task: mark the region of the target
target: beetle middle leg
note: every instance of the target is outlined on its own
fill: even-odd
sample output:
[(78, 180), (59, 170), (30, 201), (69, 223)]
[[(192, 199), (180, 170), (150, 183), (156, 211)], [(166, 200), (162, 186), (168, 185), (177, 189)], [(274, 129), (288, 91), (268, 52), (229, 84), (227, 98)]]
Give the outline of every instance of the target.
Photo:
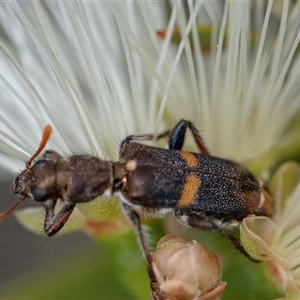
[(181, 150), (183, 146), (184, 141), (187, 128), (191, 130), (193, 137), (197, 146), (203, 155), (204, 154), (209, 155), (209, 152), (198, 130), (193, 123), (187, 120), (181, 119), (177, 124), (171, 132), (170, 135), (169, 145), (169, 149), (174, 150)]
[(156, 280), (155, 277), (156, 277), (153, 270), (152, 265), (152, 258), (148, 249), (144, 233), (142, 227), (141, 220), (139, 214), (135, 211), (128, 205), (126, 203), (122, 203), (122, 209), (127, 218), (132, 222), (135, 227), (136, 232), (140, 246), (147, 263), (148, 273), (151, 280)]
[[(164, 137), (169, 136), (169, 143), (168, 145), (170, 150), (181, 150), (183, 146), (187, 128), (191, 130), (192, 134), (198, 148), (201, 152), (203, 154), (209, 155), (209, 152), (198, 130), (195, 125), (191, 122), (187, 120), (182, 119), (175, 126), (172, 131), (166, 131), (158, 135), (155, 139), (160, 139)], [(132, 141), (145, 140), (154, 140), (154, 134), (134, 134), (136, 135), (131, 135), (127, 137), (123, 140), (121, 144), (120, 149), (125, 145)]]
[(75, 203), (68, 203), (63, 206), (56, 214), (54, 214), (54, 210), (56, 205), (57, 200), (53, 200), (49, 199), (50, 200), (46, 200), (43, 204), (44, 207), (46, 212), (44, 222), (44, 227), (45, 233), (49, 236), (51, 236), (58, 232), (65, 224), (69, 218), (75, 207)]
[[(146, 240), (143, 229), (142, 228), (141, 220), (139, 214), (135, 211), (128, 205), (126, 203), (122, 203), (122, 209), (127, 218), (132, 222), (135, 227), (136, 232), (140, 247), (146, 260), (147, 265), (147, 269), (148, 275), (150, 279), (150, 286), (154, 296), (155, 292), (155, 286), (157, 282), (156, 276), (153, 269), (153, 264), (152, 266), (153, 261), (152, 257), (147, 246)], [(155, 298), (153, 299), (157, 299), (159, 298)]]
[[(154, 134), (133, 134), (135, 135), (130, 135), (125, 138), (122, 142), (121, 147), (122, 145), (123, 144), (127, 144), (131, 142), (132, 141), (146, 140), (147, 141), (154, 140)], [(167, 136), (171, 133), (169, 132), (171, 131), (167, 130), (156, 136), (156, 140), (158, 140)]]

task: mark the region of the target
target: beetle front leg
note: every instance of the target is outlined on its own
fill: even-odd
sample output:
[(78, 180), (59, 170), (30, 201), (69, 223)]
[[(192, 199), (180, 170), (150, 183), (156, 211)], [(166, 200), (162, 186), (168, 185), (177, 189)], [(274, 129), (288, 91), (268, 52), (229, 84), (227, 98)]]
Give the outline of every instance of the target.
[(197, 145), (197, 146), (203, 155), (204, 154), (209, 155), (209, 152), (198, 130), (193, 123), (187, 120), (181, 119), (177, 124), (171, 132), (170, 135), (169, 145), (169, 149), (176, 150), (181, 150), (183, 146), (184, 141), (187, 128), (191, 130), (193, 137)]
[(193, 228), (199, 229), (202, 230), (214, 230), (218, 231), (221, 235), (230, 240), (237, 250), (238, 250), (247, 257), (254, 262), (261, 262), (251, 257), (245, 249), (238, 238), (233, 234), (232, 230), (226, 228), (224, 223), (218, 222), (213, 219), (200, 214), (192, 214), (186, 213), (186, 214), (180, 210), (176, 210), (178, 211), (175, 211), (175, 216), (184, 224)]
[(54, 212), (55, 206), (57, 201), (52, 200), (48, 200), (43, 203), (46, 212), (45, 216), (44, 225), (44, 230), (45, 232), (49, 237), (57, 233), (65, 224), (69, 218), (75, 207), (75, 204), (71, 203), (68, 203), (63, 206), (60, 211), (58, 211), (55, 215)]
[(55, 200), (49, 199), (44, 202), (43, 201), (43, 206), (45, 209), (44, 225), (44, 229), (46, 233), (47, 224), (49, 224), (54, 215), (54, 211), (56, 204), (57, 201)]

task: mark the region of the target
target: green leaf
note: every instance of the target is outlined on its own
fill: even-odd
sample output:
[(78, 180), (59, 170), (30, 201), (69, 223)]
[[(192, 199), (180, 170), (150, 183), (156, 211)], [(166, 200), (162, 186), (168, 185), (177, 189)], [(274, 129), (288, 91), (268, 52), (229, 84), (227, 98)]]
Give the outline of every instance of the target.
[(78, 209), (83, 213), (83, 215), (89, 218), (96, 220), (106, 220), (110, 219), (119, 218), (120, 216), (120, 212), (119, 205), (120, 201), (119, 198), (115, 197), (98, 197), (93, 200), (93, 201), (86, 203), (81, 204), (78, 205)]

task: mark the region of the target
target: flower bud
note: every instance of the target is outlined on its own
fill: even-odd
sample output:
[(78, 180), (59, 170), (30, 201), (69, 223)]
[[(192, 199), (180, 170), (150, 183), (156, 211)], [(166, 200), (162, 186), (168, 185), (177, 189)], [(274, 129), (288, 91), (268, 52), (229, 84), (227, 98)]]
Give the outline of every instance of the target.
[(156, 251), (152, 253), (153, 263), (153, 267), (158, 283), (159, 292), (156, 290), (156, 295), (160, 293), (160, 299), (181, 300), (198, 299), (200, 300), (213, 299), (221, 295), (226, 285), (221, 279), (222, 274), (221, 263), (218, 257), (196, 241), (187, 242), (175, 235), (167, 235), (158, 242)]

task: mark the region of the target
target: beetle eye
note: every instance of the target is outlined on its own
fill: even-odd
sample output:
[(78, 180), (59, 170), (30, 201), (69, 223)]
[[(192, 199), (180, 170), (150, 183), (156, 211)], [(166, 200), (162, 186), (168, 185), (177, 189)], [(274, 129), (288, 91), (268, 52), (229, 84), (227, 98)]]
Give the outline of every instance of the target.
[(114, 186), (113, 184), (114, 188), (114, 189), (118, 190), (122, 188), (123, 184), (123, 182), (121, 180), (117, 179), (114, 180)]
[(49, 199), (49, 197), (47, 193), (47, 190), (38, 188), (34, 189), (32, 189), (31, 192), (33, 196), (35, 201), (39, 202), (43, 202)]

